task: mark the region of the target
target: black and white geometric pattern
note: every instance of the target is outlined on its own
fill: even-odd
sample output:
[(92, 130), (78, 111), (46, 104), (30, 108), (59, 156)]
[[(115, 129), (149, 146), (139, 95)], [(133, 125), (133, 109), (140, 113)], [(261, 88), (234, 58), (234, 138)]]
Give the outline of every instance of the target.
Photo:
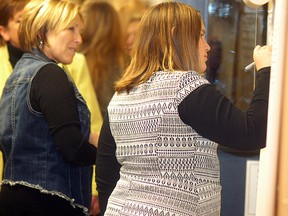
[(117, 145), (116, 155), (118, 160), (122, 165), (120, 173), (120, 178), (115, 189), (110, 197), (105, 215), (114, 216), (119, 215), (136, 216), (171, 216), (175, 215), (215, 216), (220, 215), (220, 199), (221, 189), (219, 177), (220, 168), (217, 153), (217, 144), (200, 136), (193, 129), (182, 122), (178, 114), (177, 108), (180, 102), (196, 88), (209, 82), (195, 72), (165, 72), (161, 71), (154, 74), (147, 82), (132, 89), (129, 93), (115, 94), (108, 107), (110, 126), (112, 133)]

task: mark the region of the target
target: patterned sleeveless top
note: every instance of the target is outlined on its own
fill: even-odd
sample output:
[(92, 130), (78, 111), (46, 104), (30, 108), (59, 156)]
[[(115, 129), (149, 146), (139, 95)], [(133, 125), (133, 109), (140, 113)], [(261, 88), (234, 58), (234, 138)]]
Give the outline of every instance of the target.
[(182, 122), (179, 116), (177, 107), (185, 97), (198, 87), (209, 82), (195, 72), (165, 72), (161, 71), (154, 74), (147, 82), (132, 89), (129, 94), (125, 93), (115, 94), (108, 107), (110, 127), (117, 146), (116, 155), (119, 162), (122, 166), (120, 172), (120, 178), (114, 190), (109, 199), (105, 215), (113, 216), (124, 215), (131, 216), (135, 215), (168, 216), (177, 215), (181, 216), (196, 215), (215, 216), (220, 214), (221, 189), (219, 175), (220, 170), (217, 152), (217, 144), (201, 136), (190, 127)]

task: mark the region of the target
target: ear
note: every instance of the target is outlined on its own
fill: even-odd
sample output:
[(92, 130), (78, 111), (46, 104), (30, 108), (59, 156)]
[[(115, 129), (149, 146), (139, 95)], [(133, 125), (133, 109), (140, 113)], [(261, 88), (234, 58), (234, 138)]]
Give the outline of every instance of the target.
[(175, 33), (175, 28), (177, 27), (173, 26), (171, 30), (171, 35), (173, 39), (175, 35), (174, 31)]
[(9, 41), (11, 37), (10, 36), (9, 30), (7, 29), (8, 28), (2, 25), (0, 25), (0, 34), (5, 41)]

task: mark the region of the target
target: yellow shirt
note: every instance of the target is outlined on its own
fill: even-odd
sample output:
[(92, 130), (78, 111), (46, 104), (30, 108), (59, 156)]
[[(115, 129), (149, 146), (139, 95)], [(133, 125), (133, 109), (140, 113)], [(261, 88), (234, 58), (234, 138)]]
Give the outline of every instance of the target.
[(7, 79), (11, 73), (13, 69), (12, 70), (12, 66), (9, 60), (9, 55), (8, 51), (7, 46), (3, 46), (1, 47), (0, 48), (0, 62), (1, 60), (0, 67), (0, 97), (1, 97), (4, 86)]
[[(91, 113), (91, 132), (99, 134), (103, 121), (100, 110), (96, 95), (92, 84), (86, 61), (84, 55), (77, 53), (74, 57), (73, 62), (69, 65), (64, 65), (66, 66), (61, 65), (72, 79), (85, 100), (89, 109)], [(0, 97), (1, 97), (4, 86), (7, 79), (12, 72), (12, 66), (9, 60), (9, 56), (7, 46), (2, 46), (0, 49)], [(92, 194), (97, 195), (95, 179), (95, 172), (93, 172), (92, 189)], [(3, 161), (2, 154), (0, 151), (0, 180), (2, 179), (3, 167)], [(95, 165), (94, 168), (95, 171)]]
[[(8, 51), (7, 46), (4, 46), (0, 47), (0, 62), (1, 60), (0, 67), (0, 97), (1, 97), (4, 86), (7, 79), (11, 73), (12, 71), (12, 66), (9, 60), (9, 55)], [(0, 180), (2, 179), (3, 169), (3, 160), (2, 153), (0, 150)]]

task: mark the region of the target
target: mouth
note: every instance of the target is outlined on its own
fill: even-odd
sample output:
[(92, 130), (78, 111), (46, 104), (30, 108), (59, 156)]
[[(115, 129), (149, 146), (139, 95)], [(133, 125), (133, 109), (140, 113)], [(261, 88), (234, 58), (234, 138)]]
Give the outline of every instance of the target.
[(69, 49), (74, 55), (77, 51), (77, 49), (75, 48), (69, 48)]

